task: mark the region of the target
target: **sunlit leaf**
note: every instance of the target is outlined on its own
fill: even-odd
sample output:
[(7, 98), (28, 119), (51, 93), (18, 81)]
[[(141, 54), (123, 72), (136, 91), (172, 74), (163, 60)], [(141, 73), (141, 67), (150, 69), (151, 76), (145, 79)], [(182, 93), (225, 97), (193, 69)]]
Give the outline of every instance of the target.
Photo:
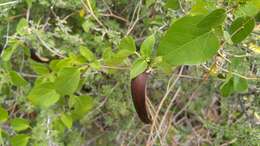
[(76, 90), (79, 84), (80, 78), (80, 72), (78, 68), (71, 67), (69, 68), (62, 68), (59, 72), (57, 78), (54, 83), (56, 91), (61, 95), (72, 95)]
[(9, 74), (13, 85), (18, 86), (18, 87), (27, 85), (28, 83), (21, 75), (14, 71), (10, 71)]
[(96, 58), (92, 51), (91, 52), (88, 48), (81, 46), (80, 48), (80, 52), (82, 56), (84, 56), (86, 60), (90, 61), (94, 61)]
[(250, 43), (249, 45), (249, 49), (255, 52), (256, 53), (260, 54), (260, 46), (256, 45), (257, 44)]
[(155, 39), (154, 35), (150, 35), (152, 36), (147, 37), (144, 41), (141, 46), (141, 51), (140, 49), (141, 56), (143, 56), (145, 58), (150, 57), (152, 54), (153, 48), (155, 43)]
[(210, 59), (217, 53), (220, 43), (218, 39), (214, 33), (210, 28), (206, 27), (201, 28), (197, 27), (198, 23), (205, 17), (199, 16), (186, 16), (173, 23), (169, 29), (166, 33), (162, 38), (159, 45), (158, 51), (158, 55), (163, 57), (163, 60), (172, 65), (182, 65), (187, 64), (185, 65), (199, 64), (204, 62)]
[(61, 120), (65, 126), (69, 129), (72, 127), (73, 121), (72, 117), (71, 116), (66, 114), (62, 114), (60, 118), (61, 118)]
[(28, 129), (30, 126), (28, 121), (24, 119), (18, 118), (14, 118), (16, 119), (12, 119), (11, 122), (11, 127), (16, 131), (22, 131)]
[(47, 108), (53, 105), (59, 100), (60, 96), (56, 91), (53, 83), (42, 83), (44, 84), (35, 85), (28, 95), (28, 99), (36, 106), (40, 107), (41, 108)]
[(24, 18), (20, 19), (20, 20), (17, 25), (16, 30), (18, 34), (23, 35), (25, 33), (25, 29), (29, 27), (27, 20)]
[(94, 24), (90, 21), (85, 21), (82, 25), (82, 27), (85, 32), (89, 32), (89, 30)]
[(131, 69), (130, 74), (130, 79), (133, 79), (134, 78), (145, 71), (146, 70), (148, 65), (146, 61), (142, 59), (138, 59), (140, 60), (135, 61)]
[(5, 122), (8, 118), (8, 113), (4, 108), (0, 107), (0, 123)]
[(72, 117), (73, 119), (77, 119), (81, 118), (92, 108), (94, 104), (93, 102), (93, 98), (90, 96), (72, 96), (70, 99), (70, 105), (73, 110), (72, 111)]
[(11, 137), (10, 142), (11, 140), (11, 145), (14, 146), (27, 146), (28, 142), (29, 142), (30, 136), (23, 134), (18, 134), (18, 135)]
[(249, 1), (245, 4), (239, 6), (237, 10), (235, 11), (235, 15), (237, 18), (240, 17), (247, 16), (254, 17), (259, 12), (260, 8), (260, 4), (259, 0), (252, 0), (250, 1)]
[(49, 70), (47, 65), (45, 64), (36, 62), (31, 60), (30, 62), (30, 66), (34, 72), (40, 75), (46, 74), (49, 73)]
[(136, 50), (135, 40), (130, 36), (126, 36), (128, 37), (123, 38), (120, 43), (119, 46), (119, 48), (125, 50), (129, 50), (129, 52), (134, 53)]
[(5, 61), (9, 61), (11, 58), (13, 54), (17, 48), (18, 47), (18, 43), (16, 43), (11, 46), (4, 49), (1, 55), (2, 60)]

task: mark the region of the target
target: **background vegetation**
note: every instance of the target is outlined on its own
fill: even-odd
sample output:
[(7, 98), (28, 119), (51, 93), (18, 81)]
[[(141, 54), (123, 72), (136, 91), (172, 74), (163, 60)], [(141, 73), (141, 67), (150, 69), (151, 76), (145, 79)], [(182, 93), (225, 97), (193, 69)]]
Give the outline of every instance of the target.
[[(209, 145), (222, 146), (260, 146), (260, 50), (259, 45), (260, 21), (260, 4), (258, 0), (109, 0), (0, 0), (0, 46), (1, 50), (0, 69), (0, 145), (7, 146), (52, 146), (123, 145), (169, 145), (192, 146), (196, 145), (205, 146)], [(148, 89), (150, 97), (148, 104), (150, 113), (154, 119), (152, 125), (145, 125), (138, 118), (133, 105), (130, 90), (130, 79), (149, 68), (152, 72)], [(181, 54), (171, 53), (171, 49), (181, 47), (177, 45), (189, 42), (189, 37), (196, 37), (200, 36), (194, 44), (186, 44)], [(42, 63), (33, 61), (31, 51), (46, 59), (51, 59), (51, 63)], [(205, 51), (203, 55), (197, 55), (193, 48), (213, 49), (213, 51)], [(195, 27), (194, 21), (202, 18), (199, 29)], [(204, 31), (209, 37), (204, 38)], [(167, 44), (169, 37), (172, 44)], [(213, 43), (207, 38), (212, 37)]]

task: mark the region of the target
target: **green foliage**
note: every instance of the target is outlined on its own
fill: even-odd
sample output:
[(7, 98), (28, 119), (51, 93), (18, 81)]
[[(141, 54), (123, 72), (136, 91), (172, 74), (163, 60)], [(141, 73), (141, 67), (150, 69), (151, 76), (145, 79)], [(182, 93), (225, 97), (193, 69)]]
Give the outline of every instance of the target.
[(141, 46), (140, 53), (142, 57), (147, 58), (151, 57), (153, 49), (155, 43), (155, 39), (154, 35), (150, 35), (152, 36), (147, 37), (144, 41)]
[(139, 59), (134, 62), (130, 72), (130, 79), (133, 79), (134, 78), (145, 71), (147, 69), (148, 65), (146, 61), (147, 60), (141, 59)]
[(28, 23), (26, 19), (22, 18), (23, 19), (20, 19), (19, 23), (18, 23), (16, 28), (16, 32), (21, 35), (25, 34), (25, 31), (28, 27)]
[(233, 93), (234, 89), (233, 84), (234, 86), (233, 78), (232, 77), (227, 79), (226, 80), (222, 85), (220, 89), (221, 89), (221, 92), (222, 96), (226, 97), (231, 95)]
[[(54, 87), (55, 87), (53, 83), (47, 82), (45, 83), (43, 83), (35, 85), (30, 92), (28, 96), (28, 98), (32, 103), (34, 105), (41, 108), (48, 108), (53, 105), (59, 100), (60, 96), (56, 91)], [(66, 92), (65, 90), (64, 92)]]
[(208, 28), (202, 27), (197, 27), (204, 17), (200, 16), (186, 16), (173, 23), (161, 40), (158, 50), (158, 55), (163, 57), (163, 60), (172, 65), (195, 64), (203, 63), (213, 57), (216, 53), (219, 47), (219, 41), (212, 30)]
[(213, 28), (219, 25), (223, 24), (224, 21), (226, 17), (226, 11), (223, 9), (217, 9), (213, 11), (200, 21), (197, 25), (198, 27), (203, 28), (209, 28), (207, 29)]
[(28, 84), (26, 80), (20, 75), (18, 73), (14, 71), (10, 71), (9, 75), (10, 75), (11, 80), (13, 84), (14, 85), (19, 87), (20, 86), (24, 86)]
[(221, 87), (221, 91), (222, 95), (226, 97), (231, 95), (231, 94), (235, 92), (236, 93), (246, 93), (248, 90), (248, 83), (246, 79), (236, 76), (232, 76), (234, 77), (229, 78), (223, 83)]
[(61, 116), (61, 120), (66, 127), (70, 129), (71, 129), (73, 122), (73, 120), (71, 116), (66, 114), (62, 114)]
[(49, 70), (46, 64), (39, 63), (32, 60), (30, 62), (30, 66), (31, 68), (36, 74), (41, 75), (48, 74), (49, 72)]
[(83, 57), (88, 61), (90, 61), (90, 62), (95, 60), (96, 59), (95, 56), (88, 48), (84, 47), (80, 47), (80, 52)]
[(242, 5), (237, 9), (235, 13), (236, 17), (250, 16), (251, 17), (255, 16), (259, 12), (260, 6), (260, 2), (257, 0), (251, 0)]
[(28, 129), (30, 126), (28, 121), (24, 119), (16, 118), (17, 119), (12, 119), (10, 123), (12, 128), (16, 131), (22, 131)]
[(176, 9), (178, 9), (180, 4), (179, 5), (179, 0), (167, 0), (166, 5), (167, 8)]
[(27, 146), (28, 142), (30, 137), (28, 135), (22, 134), (21, 134), (11, 137), (11, 141), (10, 139), (12, 146)]
[[(257, 28), (259, 12), (259, 0), (184, 0), (106, 0), (102, 1), (94, 0), (84, 0), (80, 1), (70, 0), (42, 0), (8, 1), (0, 1), (1, 12), (0, 18), (0, 145), (25, 146), (44, 146), (51, 145), (64, 146), (93, 145), (101, 146), (106, 145), (147, 145), (148, 136), (153, 128), (141, 124), (136, 115), (132, 102), (129, 80), (148, 70), (153, 77), (149, 81), (148, 91), (150, 99), (148, 105), (151, 113), (156, 112), (158, 105), (162, 105), (157, 118), (158, 123), (162, 122), (163, 127), (154, 127), (151, 145), (174, 145), (173, 140), (180, 145), (238, 145), (253, 146), (259, 143), (256, 136), (259, 132), (258, 124), (260, 119), (259, 80), (260, 71), (259, 66), (259, 29)], [(34, 60), (32, 50), (39, 56), (50, 59), (50, 63)]]
[[(92, 108), (93, 104), (93, 98), (90, 96), (73, 96), (71, 97), (70, 98), (70, 106), (73, 110), (72, 111), (72, 115), (73, 119), (76, 119), (81, 118)], [(68, 124), (67, 122), (66, 127)]]
[(232, 41), (236, 44), (241, 42), (242, 41), (251, 33), (255, 26), (255, 23), (254, 18), (248, 17), (241, 17), (239, 18), (238, 18), (231, 24), (230, 31)]
[(134, 53), (136, 50), (135, 40), (130, 36), (126, 36), (128, 37), (123, 38), (120, 43), (119, 46), (120, 49), (124, 50), (128, 50), (130, 54), (131, 53)]
[(72, 95), (77, 89), (79, 84), (80, 78), (80, 72), (78, 68), (70, 67), (72, 68), (62, 68), (58, 73), (58, 75), (54, 83), (56, 91), (61, 95)]
[(0, 123), (5, 122), (8, 118), (8, 113), (4, 108), (0, 107)]
[(16, 44), (13, 44), (9, 47), (5, 49), (1, 55), (2, 60), (5, 61), (9, 61), (11, 58), (13, 54), (17, 48), (18, 47), (18, 43), (14, 43)]

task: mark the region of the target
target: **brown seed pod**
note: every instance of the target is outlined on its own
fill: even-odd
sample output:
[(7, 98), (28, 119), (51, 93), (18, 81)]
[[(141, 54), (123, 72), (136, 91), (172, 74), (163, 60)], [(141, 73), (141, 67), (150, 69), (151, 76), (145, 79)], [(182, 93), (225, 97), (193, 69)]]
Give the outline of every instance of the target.
[(147, 111), (146, 104), (147, 92), (146, 90), (147, 86), (147, 82), (149, 75), (149, 74), (145, 72), (139, 75), (135, 78), (131, 80), (131, 90), (133, 102), (137, 113), (139, 117), (142, 121), (143, 122), (147, 124), (151, 123), (151, 121), (149, 117), (149, 115)]
[(30, 49), (30, 55), (31, 59), (37, 62), (44, 63), (48, 63), (52, 60), (51, 59), (43, 57), (39, 55), (32, 49)]

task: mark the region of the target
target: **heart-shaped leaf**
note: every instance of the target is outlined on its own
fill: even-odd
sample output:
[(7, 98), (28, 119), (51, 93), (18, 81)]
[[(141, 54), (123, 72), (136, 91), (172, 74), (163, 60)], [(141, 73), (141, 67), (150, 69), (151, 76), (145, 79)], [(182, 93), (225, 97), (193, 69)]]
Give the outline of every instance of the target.
[(53, 105), (59, 100), (60, 96), (55, 90), (53, 83), (41, 83), (43, 84), (35, 85), (33, 88), (30, 92), (28, 96), (28, 98), (34, 105), (39, 107), (42, 108), (47, 108)]
[(199, 23), (203, 20), (204, 16), (186, 16), (173, 23), (169, 29), (166, 33), (162, 38), (159, 45), (158, 52), (158, 56), (162, 56), (164, 61), (172, 65), (181, 65), (188, 64), (186, 65), (198, 64), (202, 63), (213, 57), (216, 53), (220, 45), (219, 40), (211, 29), (207, 27), (197, 27)]
[(70, 95), (74, 93), (76, 91), (79, 84), (80, 78), (80, 72), (78, 68), (70, 67), (65, 67), (67, 68), (63, 68), (59, 71), (57, 79), (56, 79), (54, 84), (55, 84), (56, 91), (61, 95)]

